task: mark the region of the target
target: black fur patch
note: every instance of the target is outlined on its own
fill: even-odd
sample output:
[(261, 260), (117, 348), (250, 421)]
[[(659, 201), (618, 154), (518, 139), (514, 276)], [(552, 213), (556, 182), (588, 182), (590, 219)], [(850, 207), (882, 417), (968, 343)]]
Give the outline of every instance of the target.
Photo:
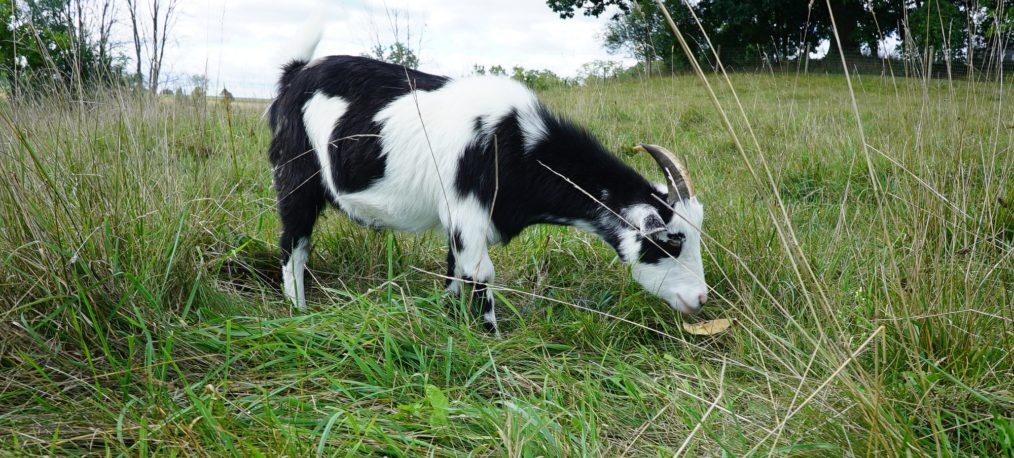
[[(270, 113), (272, 125), (286, 124), (292, 127), (281, 132), (276, 129), (275, 138), (289, 144), (303, 144), (310, 155), (314, 155), (302, 122), (302, 110), (308, 100), (317, 92), (333, 97), (340, 97), (349, 104), (348, 110), (339, 120), (330, 137), (331, 172), (336, 188), (343, 193), (353, 193), (367, 188), (385, 174), (386, 159), (381, 154), (379, 136), (381, 127), (372, 121), (377, 113), (392, 101), (407, 94), (413, 89), (429, 91), (442, 87), (448, 80), (444, 77), (427, 74), (396, 65), (356, 56), (329, 56), (321, 59), (311, 66), (288, 64), (279, 85), (279, 93)], [(288, 156), (294, 156), (298, 152), (289, 152)]]
[(456, 258), (457, 253), (460, 253), (463, 246), (461, 240), (461, 234), (459, 230), (455, 230), (449, 235), (447, 259), (447, 278), (445, 282), (445, 287), (450, 285), (455, 276)]
[(518, 152), (523, 148), (523, 139), (516, 112), (512, 111), (495, 126), (490, 134), (483, 133), (483, 121), (481, 117), (476, 119), (474, 139), (464, 152), (459, 160), (455, 180), (455, 190), (463, 196), (474, 196), (484, 207), (489, 207), (498, 191), (498, 180), (500, 170), (509, 170), (517, 165), (515, 163), (519, 158)]
[(643, 240), (640, 255), (640, 262), (650, 264), (654, 264), (665, 258), (678, 258), (681, 252), (685, 237), (684, 233), (679, 233), (670, 236), (668, 240), (662, 241)]

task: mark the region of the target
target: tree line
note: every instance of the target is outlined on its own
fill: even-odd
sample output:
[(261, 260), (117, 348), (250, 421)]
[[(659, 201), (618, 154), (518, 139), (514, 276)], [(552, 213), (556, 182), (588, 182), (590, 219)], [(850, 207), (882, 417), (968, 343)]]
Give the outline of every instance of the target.
[[(680, 0), (664, 0), (664, 4), (694, 49), (702, 56), (723, 50), (737, 50), (739, 55), (762, 55), (776, 63), (794, 59), (816, 49), (823, 43), (830, 43), (829, 54), (837, 53), (832, 16), (844, 52), (876, 56), (881, 53), (901, 57), (931, 49), (941, 52), (939, 58), (962, 63), (991, 49), (1001, 49), (1014, 24), (1014, 0), (1000, 0), (982, 3), (972, 0), (795, 0), (702, 0), (695, 2)], [(613, 51), (624, 52), (639, 60), (649, 70), (660, 65), (672, 70), (685, 68), (687, 60), (668, 28), (655, 0), (547, 0), (547, 5), (564, 19), (580, 14), (597, 17), (608, 14), (612, 16), (605, 34), (606, 45)], [(900, 44), (886, 50), (883, 45), (890, 42)]]
[[(127, 86), (146, 89), (157, 94), (162, 76), (162, 63), (169, 34), (175, 20), (178, 0), (127, 0), (123, 3), (117, 0), (6, 0), (0, 3), (0, 19), (4, 20), (0, 32), (0, 91), (11, 93), (14, 97), (58, 90), (80, 95), (96, 87)], [(126, 68), (131, 60), (111, 38), (120, 10), (125, 6), (132, 37), (134, 70)]]

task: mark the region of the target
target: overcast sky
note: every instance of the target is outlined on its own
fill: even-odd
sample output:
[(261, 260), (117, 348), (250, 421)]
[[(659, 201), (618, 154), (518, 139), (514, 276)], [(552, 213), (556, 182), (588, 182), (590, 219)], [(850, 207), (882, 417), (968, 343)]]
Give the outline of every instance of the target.
[[(324, 19), (324, 35), (315, 55), (348, 54), (358, 55), (367, 51), (378, 36), (386, 44), (394, 41), (388, 11), (399, 11), (399, 26), (403, 31), (410, 27), (412, 47), (419, 50), (421, 71), (460, 77), (471, 72), (473, 64), (513, 66), (550, 70), (565, 76), (575, 76), (581, 64), (595, 60), (622, 60), (629, 65), (634, 62), (621, 55), (610, 55), (604, 49), (601, 37), (607, 18), (578, 17), (562, 20), (541, 0), (340, 0), (327, 2), (322, 0), (180, 0), (179, 12), (163, 64), (170, 79), (169, 88), (187, 84), (182, 75), (207, 73), (211, 81), (211, 90), (217, 92), (223, 85), (238, 96), (269, 97), (276, 77), (280, 51), (316, 16)], [(125, 50), (133, 50), (125, 19), (119, 31)]]

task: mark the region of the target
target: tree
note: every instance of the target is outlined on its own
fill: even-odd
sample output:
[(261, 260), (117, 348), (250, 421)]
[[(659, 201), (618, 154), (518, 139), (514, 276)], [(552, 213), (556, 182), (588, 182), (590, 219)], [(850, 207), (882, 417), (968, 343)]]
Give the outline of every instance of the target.
[(596, 60), (582, 65), (578, 72), (581, 79), (585, 82), (615, 78), (621, 75), (625, 70), (621, 62), (613, 61)]
[(547, 5), (563, 19), (572, 18), (578, 10), (584, 10), (583, 14), (586, 16), (598, 17), (605, 12), (608, 7), (615, 7), (620, 11), (613, 16), (615, 17), (629, 13), (631, 8), (631, 0), (547, 0)]
[[(834, 21), (837, 26), (838, 35), (842, 41), (842, 50), (867, 52), (871, 55), (876, 56), (880, 40), (897, 31), (898, 23), (904, 15), (904, 2), (897, 0), (839, 0), (831, 2)], [(825, 3), (819, 2), (819, 7), (815, 4), (815, 18), (821, 25), (823, 38), (833, 39), (834, 35), (831, 26), (830, 16), (827, 12)], [(837, 44), (831, 43), (830, 54), (838, 54)]]
[(921, 53), (925, 49), (933, 48), (934, 53), (944, 52), (955, 58), (959, 53), (952, 54), (950, 50), (961, 50), (967, 42), (967, 37), (965, 23), (965, 15), (951, 1), (928, 1), (908, 12), (908, 26), (914, 47), (910, 52)]
[(111, 0), (104, 0), (101, 4), (101, 16), (99, 22), (99, 39), (98, 43), (99, 53), (99, 62), (105, 65), (111, 65), (113, 56), (110, 51), (110, 39), (112, 28), (116, 14), (115, 7)]
[(234, 99), (233, 94), (224, 87), (220, 94), (221, 102), (223, 106), (227, 111), (231, 109), (231, 105)]
[[(579, 11), (583, 11), (583, 15), (598, 17), (612, 7), (614, 11), (606, 28), (604, 39), (606, 48), (612, 53), (624, 53), (640, 61), (644, 66), (646, 72), (651, 73), (657, 63), (668, 69), (684, 68), (688, 63), (685, 54), (670, 31), (660, 10), (654, 0), (547, 0), (547, 5), (563, 19), (572, 18)], [(663, 0), (665, 5), (696, 53), (707, 50), (698, 27), (692, 16), (690, 8), (697, 12), (698, 8), (695, 4), (690, 6), (681, 0)]]
[(142, 64), (142, 49), (141, 26), (139, 21), (138, 0), (127, 0), (128, 12), (130, 17), (135, 59), (135, 77), (137, 85), (142, 85), (143, 81), (143, 77), (141, 72)]
[(5, 80), (15, 98), (25, 91), (34, 92), (45, 89), (75, 90), (80, 97), (84, 88), (89, 86), (114, 84), (122, 79), (122, 67), (118, 66), (109, 37), (113, 19), (111, 0), (36, 0), (32, 1), (0, 1), (0, 17), (7, 19), (0, 29), (0, 79)]
[(192, 88), (191, 95), (194, 99), (203, 99), (207, 94), (210, 81), (206, 75), (200, 74), (194, 74), (189, 77)]
[(411, 18), (406, 18), (404, 28), (401, 21), (402, 17), (400, 11), (387, 9), (388, 28), (392, 36), (393, 42), (385, 42), (380, 37), (380, 33), (375, 31), (371, 51), (364, 55), (378, 60), (403, 66), (413, 69), (417, 69), (419, 65), (419, 59), (417, 51), (421, 42), (421, 36), (414, 51), (412, 47), (412, 37)]
[[(809, 3), (801, 1), (795, 2), (785, 2), (778, 0), (703, 0), (699, 5), (706, 28), (714, 45), (733, 50), (743, 50), (749, 54), (760, 53), (776, 61), (782, 61), (800, 54), (810, 47), (815, 47), (820, 41), (828, 36), (828, 27), (820, 19), (824, 3), (819, 1)], [(733, 61), (735, 56), (726, 59), (724, 55), (722, 60)]]
[(401, 42), (396, 42), (389, 45), (375, 45), (371, 51), (367, 56), (381, 61), (404, 66), (413, 69), (417, 69), (419, 64), (419, 59), (412, 50), (405, 44)]
[[(135, 53), (135, 77), (140, 85), (143, 80), (142, 73), (142, 63), (146, 61), (148, 69), (148, 84), (150, 92), (157, 95), (162, 69), (162, 64), (169, 32), (174, 24), (176, 18), (177, 0), (151, 0), (147, 5), (151, 27), (147, 28), (143, 20), (141, 6), (143, 0), (126, 0), (131, 24), (133, 41)], [(142, 60), (142, 49), (143, 54), (146, 59)]]
[[(638, 0), (631, 3), (626, 14), (614, 15), (607, 25), (604, 37), (606, 49), (613, 53), (623, 52), (641, 62), (646, 73), (652, 74), (657, 63), (667, 69), (672, 70), (689, 67), (687, 57), (669, 28), (663, 15), (654, 0)], [(700, 52), (707, 49), (699, 28), (694, 21), (690, 10), (678, 0), (667, 0), (665, 4), (673, 19), (677, 24), (695, 52)]]
[(542, 70), (526, 69), (520, 66), (513, 66), (512, 71), (511, 78), (521, 82), (530, 88), (536, 90), (542, 90), (554, 87), (571, 84), (571, 81), (560, 77), (549, 70)]
[(176, 0), (152, 0), (151, 14), (152, 28), (151, 33), (152, 41), (150, 49), (150, 58), (149, 80), (152, 93), (157, 93), (168, 32), (175, 20)]
[(981, 29), (986, 39), (995, 39), (1004, 40), (1014, 29), (1014, 1), (1008, 0), (1003, 0), (993, 4), (984, 6), (984, 19)]
[(474, 64), (473, 67), (473, 75), (486, 75), (488, 74), (494, 76), (507, 76), (507, 71), (503, 66), (499, 65), (495, 65), (491, 66), (488, 70), (484, 65)]

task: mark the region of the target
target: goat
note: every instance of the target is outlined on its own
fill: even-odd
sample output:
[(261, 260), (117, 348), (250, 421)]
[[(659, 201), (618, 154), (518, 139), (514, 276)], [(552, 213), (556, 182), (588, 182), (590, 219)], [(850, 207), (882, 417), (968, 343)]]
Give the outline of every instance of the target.
[(654, 145), (639, 145), (661, 165), (667, 183), (654, 185), (610, 153), (588, 132), (548, 110), (527, 87), (511, 79), (485, 76), (451, 79), (361, 57), (331, 56), (309, 61), (316, 40), (307, 52), (290, 60), (282, 69), (277, 95), (267, 112), (273, 135), (269, 151), (282, 229), (280, 241), (284, 293), (300, 310), (305, 307), (303, 271), (308, 257), (311, 233), (319, 214), (329, 203), (362, 225), (417, 233), (440, 227), (449, 236), (447, 290), (461, 294), (461, 284), (471, 285), (471, 293), (480, 303), (485, 329), (496, 332), (494, 301), (489, 285), (495, 278), (487, 247), (497, 243), (506, 244), (528, 226), (539, 224), (568, 225), (593, 232), (614, 248), (623, 261), (632, 265), (633, 279), (683, 313), (696, 313), (708, 299), (701, 254), (702, 207), (684, 168), (671, 152)]

